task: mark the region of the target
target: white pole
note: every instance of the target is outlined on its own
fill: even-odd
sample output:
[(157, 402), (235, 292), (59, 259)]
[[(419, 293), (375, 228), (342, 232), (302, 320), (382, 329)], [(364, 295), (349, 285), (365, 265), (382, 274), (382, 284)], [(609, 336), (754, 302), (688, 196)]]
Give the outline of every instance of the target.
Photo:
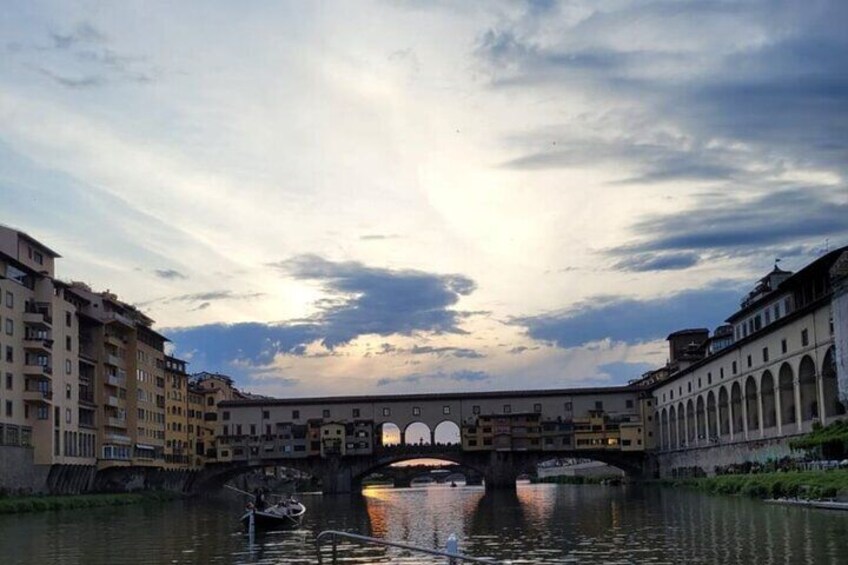
[[(459, 554), (458, 543), (458, 539), (455, 534), (451, 534), (448, 539), (446, 545), (445, 552), (455, 555)], [(449, 565), (453, 565), (456, 561), (452, 556), (448, 561)]]

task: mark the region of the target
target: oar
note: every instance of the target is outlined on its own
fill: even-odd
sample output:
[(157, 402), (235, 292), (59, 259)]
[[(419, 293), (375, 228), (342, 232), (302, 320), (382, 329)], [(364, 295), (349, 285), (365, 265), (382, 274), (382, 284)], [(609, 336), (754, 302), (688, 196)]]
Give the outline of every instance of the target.
[(232, 486), (228, 485), (225, 484), (224, 487), (252, 498), (255, 498), (255, 495)]

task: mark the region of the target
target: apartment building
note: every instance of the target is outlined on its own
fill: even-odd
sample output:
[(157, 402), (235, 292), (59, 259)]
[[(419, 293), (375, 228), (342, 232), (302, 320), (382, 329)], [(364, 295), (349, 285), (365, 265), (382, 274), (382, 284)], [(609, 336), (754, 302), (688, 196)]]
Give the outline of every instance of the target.
[(166, 356), (164, 369), (165, 375), (165, 406), (166, 410), (165, 421), (165, 460), (167, 468), (189, 468), (194, 466), (193, 452), (190, 450), (191, 438), (189, 431), (188, 392), (188, 375), (186, 371), (186, 361), (170, 356)]

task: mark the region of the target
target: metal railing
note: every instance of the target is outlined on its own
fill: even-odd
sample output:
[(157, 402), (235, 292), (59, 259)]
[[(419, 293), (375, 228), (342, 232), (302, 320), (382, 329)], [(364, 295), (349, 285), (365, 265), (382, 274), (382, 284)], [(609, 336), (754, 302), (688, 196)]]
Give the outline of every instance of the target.
[(339, 559), (338, 554), (339, 538), (367, 545), (374, 545), (386, 547), (393, 547), (417, 553), (446, 558), (449, 565), (455, 565), (466, 562), (475, 563), (498, 564), (498, 561), (488, 558), (479, 558), (463, 555), (456, 552), (456, 538), (452, 535), (446, 551), (435, 550), (387, 540), (341, 531), (329, 530), (320, 532), (315, 541), (319, 564), (323, 564), (322, 544), (329, 541), (332, 549), (330, 564), (335, 565)]

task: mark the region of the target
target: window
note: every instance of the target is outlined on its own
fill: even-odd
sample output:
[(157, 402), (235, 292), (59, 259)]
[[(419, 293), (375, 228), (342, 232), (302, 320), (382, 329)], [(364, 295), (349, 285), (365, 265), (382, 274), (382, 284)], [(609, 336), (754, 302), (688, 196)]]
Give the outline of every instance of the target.
[(6, 389), (8, 390), (12, 390), (13, 388), (13, 374), (7, 371), (6, 376)]
[(786, 339), (782, 339), (781, 342), (781, 350), (782, 354), (786, 354), (788, 350), (787, 341)]
[(752, 367), (752, 355), (748, 354), (750, 355), (747, 355), (747, 367)]
[(65, 341), (65, 346), (67, 351), (71, 351), (72, 349), (72, 341), (70, 336), (66, 336)]
[(10, 363), (14, 362), (14, 350), (12, 346), (7, 345), (6, 348), (6, 361)]
[(251, 424), (250, 427), (250, 434), (251, 436), (255, 436), (256, 434), (256, 426), (255, 424)]
[(13, 417), (13, 404), (11, 400), (7, 400), (6, 403), (6, 416), (10, 418)]
[(712, 377), (711, 372), (708, 372), (707, 376), (707, 380), (708, 386), (711, 385), (712, 381)]
[(764, 363), (769, 361), (769, 354), (768, 347), (764, 347), (762, 350), (762, 355), (763, 361)]
[(603, 401), (596, 401), (595, 404), (595, 410), (601, 411), (604, 409), (603, 405)]
[(65, 362), (65, 373), (66, 375), (70, 375), (72, 371), (72, 367), (71, 360), (67, 359)]
[(503, 412), (504, 414), (508, 414), (511, 413), (511, 405), (509, 404), (505, 404), (503, 407)]
[(737, 374), (737, 363), (738, 362), (734, 361), (732, 363), (731, 369), (732, 367), (732, 374), (735, 375)]
[(6, 334), (10, 336), (14, 334), (14, 320), (7, 318), (5, 322), (5, 328)]
[(292, 413), (292, 418), (293, 420), (297, 420), (300, 418), (300, 414), (299, 410), (293, 410)]
[(781, 316), (780, 308), (780, 304), (776, 303), (773, 308), (774, 316), (774, 320), (779, 320)]
[(330, 410), (328, 409), (324, 409), (322, 412), (322, 417), (325, 418), (330, 418)]
[(472, 408), (472, 414), (474, 415), (478, 415), (481, 413), (479, 405), (473, 405)]
[(360, 416), (360, 409), (358, 408), (354, 408), (352, 411), (352, 416), (355, 418), (359, 418)]
[(210, 396), (210, 397), (207, 398), (207, 406), (214, 406), (214, 398)]
[(72, 395), (72, 387), (70, 384), (66, 384), (66, 399), (71, 399)]
[(70, 424), (72, 419), (71, 410), (70, 408), (66, 408), (65, 415), (65, 423)]
[(40, 265), (44, 264), (43, 263), (43, 255), (38, 251), (34, 251), (33, 253), (33, 257), (34, 261)]
[(263, 410), (262, 414), (262, 418), (265, 419), (269, 419), (270, 417), (269, 411), (265, 410)]
[(670, 400), (674, 400), (674, 391), (672, 390), (670, 390)]
[(535, 405), (534, 403), (534, 412), (537, 413), (541, 413), (542, 411), (542, 406), (540, 403), (536, 403)]
[(571, 412), (573, 408), (572, 402), (565, 402), (564, 407), (565, 411), (567, 412)]
[(66, 311), (65, 314), (65, 323), (67, 327), (71, 327), (72, 325), (72, 317), (71, 313)]
[(223, 411), (222, 414), (222, 420), (226, 421), (230, 420), (230, 412), (228, 411)]
[(420, 407), (415, 406), (414, 408), (413, 406), (412, 412), (413, 416), (420, 416), (421, 412), (421, 411)]
[(6, 307), (11, 308), (15, 307), (14, 306), (14, 295), (11, 291), (7, 291), (6, 294)]
[(700, 389), (702, 386), (702, 380), (699, 376), (698, 381), (698, 388)]
[(626, 406), (626, 408), (631, 409), (634, 407), (634, 403), (633, 400), (626, 400), (625, 404)]
[(382, 413), (384, 417), (390, 416), (391, 414), (391, 412), (390, 408), (385, 407), (382, 409)]
[(805, 347), (809, 345), (809, 340), (808, 331), (809, 330), (805, 329), (801, 331), (801, 343), (802, 347)]
[(692, 385), (691, 381), (687, 383), (687, 393), (691, 393), (692, 391)]
[(443, 415), (448, 415), (451, 413), (450, 408), (450, 406), (446, 405), (444, 405), (443, 408)]
[(770, 324), (771, 320), (771, 314), (770, 310), (766, 309), (764, 315), (765, 313), (765, 323), (766, 325)]
[(720, 379), (723, 379), (724, 377), (724, 370), (722, 366), (720, 369)]

